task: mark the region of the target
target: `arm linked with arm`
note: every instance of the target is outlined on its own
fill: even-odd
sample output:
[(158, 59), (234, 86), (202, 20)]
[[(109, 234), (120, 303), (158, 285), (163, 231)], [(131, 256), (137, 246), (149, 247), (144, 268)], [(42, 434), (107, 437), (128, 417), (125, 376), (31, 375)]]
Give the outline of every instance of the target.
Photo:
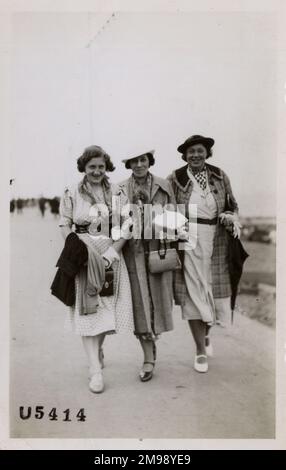
[[(116, 196), (119, 197), (119, 202), (116, 206), (114, 219), (118, 221), (112, 229), (112, 235), (113, 243), (103, 255), (104, 258), (108, 260), (111, 265), (114, 260), (119, 260), (119, 255), (127, 239), (124, 235), (124, 229), (122, 233), (123, 225), (128, 222), (129, 216), (123, 214), (122, 208), (129, 204), (127, 196), (126, 196), (121, 189)], [(128, 227), (129, 229), (129, 225), (127, 223)]]

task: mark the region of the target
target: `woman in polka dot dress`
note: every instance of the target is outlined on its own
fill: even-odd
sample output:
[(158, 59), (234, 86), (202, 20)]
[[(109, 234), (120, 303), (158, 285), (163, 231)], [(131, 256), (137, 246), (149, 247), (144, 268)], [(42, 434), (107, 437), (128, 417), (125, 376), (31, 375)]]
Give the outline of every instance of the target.
[[(134, 332), (131, 293), (128, 275), (124, 259), (121, 252), (125, 239), (112, 239), (111, 220), (118, 220), (120, 226), (124, 221), (120, 214), (120, 207), (124, 207), (128, 201), (119, 188), (109, 182), (106, 172), (115, 170), (109, 155), (100, 147), (94, 145), (86, 148), (83, 154), (77, 161), (78, 170), (86, 175), (77, 186), (65, 189), (60, 205), (60, 221), (59, 225), (64, 239), (71, 233), (74, 224), (79, 238), (89, 246), (93, 247), (103, 257), (106, 268), (112, 267), (114, 274), (114, 291), (112, 296), (99, 296), (97, 311), (91, 314), (81, 315), (79, 311), (80, 301), (85, 294), (80, 275), (76, 275), (75, 282), (76, 301), (74, 306), (70, 308), (66, 323), (69, 328), (82, 337), (84, 348), (86, 352), (89, 364), (89, 389), (97, 394), (104, 390), (104, 385), (102, 372), (103, 364), (103, 352), (102, 345), (106, 334), (110, 334), (123, 331)], [(119, 203), (114, 214), (114, 195)], [(108, 232), (102, 233), (101, 227), (106, 227), (107, 220)]]

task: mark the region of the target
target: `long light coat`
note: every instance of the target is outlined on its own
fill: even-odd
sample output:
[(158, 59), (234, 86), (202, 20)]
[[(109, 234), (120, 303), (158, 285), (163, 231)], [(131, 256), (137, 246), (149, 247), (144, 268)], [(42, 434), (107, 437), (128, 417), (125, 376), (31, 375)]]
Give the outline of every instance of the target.
[[(172, 313), (173, 303), (173, 274), (171, 271), (158, 274), (152, 274), (147, 271), (144, 247), (142, 241), (136, 243), (132, 238), (124, 245), (123, 252), (129, 275), (131, 286), (133, 306), (135, 330), (135, 335), (150, 334), (159, 334), (173, 329)], [(167, 204), (175, 204), (175, 199), (171, 185), (168, 181), (151, 174), (152, 178), (151, 198), (150, 203), (153, 205), (160, 205), (164, 207)], [(131, 200), (131, 177), (123, 182), (119, 185), (124, 194)], [(158, 240), (149, 240), (149, 247), (150, 251), (158, 249)]]

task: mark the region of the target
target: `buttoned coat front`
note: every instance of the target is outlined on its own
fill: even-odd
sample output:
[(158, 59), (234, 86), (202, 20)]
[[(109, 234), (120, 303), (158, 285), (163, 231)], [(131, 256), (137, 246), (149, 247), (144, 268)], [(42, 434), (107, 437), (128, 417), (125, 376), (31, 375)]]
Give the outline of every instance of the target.
[[(224, 226), (217, 221), (212, 258), (212, 287), (214, 298), (222, 298), (231, 296), (231, 289), (229, 269), (229, 264), (228, 235)], [(235, 211), (238, 211), (238, 206), (233, 194), (229, 178), (224, 171), (215, 166), (206, 163), (207, 174), (209, 185), (217, 205), (217, 212), (218, 216), (224, 211), (227, 197), (230, 199)], [(185, 213), (188, 217), (188, 205), (193, 188), (193, 184), (187, 173), (188, 164), (172, 172), (168, 179), (172, 186), (175, 196), (177, 204), (183, 204), (185, 207)], [(186, 288), (183, 275), (183, 270), (175, 272), (174, 283), (174, 296), (176, 304), (181, 305), (185, 304), (186, 292)]]

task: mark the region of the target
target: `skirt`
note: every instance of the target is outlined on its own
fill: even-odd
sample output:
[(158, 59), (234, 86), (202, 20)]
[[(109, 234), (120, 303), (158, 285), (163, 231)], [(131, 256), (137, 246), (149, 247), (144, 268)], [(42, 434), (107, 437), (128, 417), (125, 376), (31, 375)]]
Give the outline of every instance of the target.
[(212, 291), (211, 258), (213, 251), (213, 244), (216, 226), (197, 224), (197, 234), (195, 242), (186, 242), (184, 256), (184, 276), (187, 290), (186, 301), (182, 308), (182, 318), (188, 320), (200, 320), (211, 324), (215, 322), (215, 304)]
[[(79, 315), (79, 300), (82, 287), (77, 275), (75, 281), (76, 297), (75, 306), (70, 308), (66, 320), (65, 327), (76, 334), (82, 336), (95, 336), (101, 334), (110, 334), (120, 332), (127, 332), (134, 333), (134, 327), (131, 292), (128, 274), (123, 256), (120, 253), (120, 260), (113, 262), (112, 267), (114, 271), (114, 276), (115, 292), (113, 296), (99, 297), (99, 305), (96, 313), (85, 315)], [(112, 245), (112, 240), (106, 237), (100, 236), (96, 237), (92, 237), (88, 234), (79, 234), (79, 237), (84, 241), (85, 237), (89, 237), (99, 253), (102, 254)]]

